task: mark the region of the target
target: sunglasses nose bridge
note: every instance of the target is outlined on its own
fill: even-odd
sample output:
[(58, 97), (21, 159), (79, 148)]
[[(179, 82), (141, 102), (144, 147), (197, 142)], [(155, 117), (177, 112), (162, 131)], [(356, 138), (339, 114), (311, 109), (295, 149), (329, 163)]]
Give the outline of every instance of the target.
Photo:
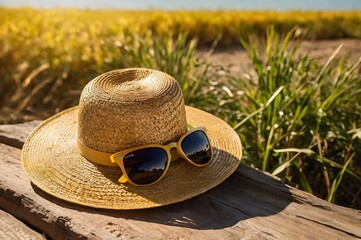
[(177, 143), (175, 142), (171, 142), (173, 143), (168, 144), (169, 149), (172, 149), (177, 147)]

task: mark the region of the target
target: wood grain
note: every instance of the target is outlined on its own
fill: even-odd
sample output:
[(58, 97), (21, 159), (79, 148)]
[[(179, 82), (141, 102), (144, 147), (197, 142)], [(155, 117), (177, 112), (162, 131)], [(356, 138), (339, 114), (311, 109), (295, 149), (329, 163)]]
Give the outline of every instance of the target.
[(22, 170), (20, 162), (21, 150), (17, 147), (23, 143), (23, 135), (28, 135), (30, 130), (39, 123), (28, 123), (24, 128), (22, 124), (4, 127), (0, 125), (0, 141), (2, 135), (6, 135), (6, 144), (0, 144), (0, 170), (2, 174), (0, 182), (0, 205), (2, 209), (54, 239), (199, 239), (321, 239), (354, 239), (361, 238), (361, 211), (341, 207), (321, 200), (312, 195), (288, 186), (271, 176), (267, 174), (242, 164), (232, 176), (215, 188), (201, 195), (186, 201), (171, 205), (147, 210), (115, 211), (95, 209), (80, 206), (63, 201), (50, 196), (39, 189), (30, 182)]
[(33, 121), (31, 122), (22, 123), (18, 124), (14, 124), (0, 125), (0, 143), (1, 143), (21, 149), (27, 137), (30, 133), (36, 126), (40, 124), (41, 121)]
[(6, 212), (0, 210), (0, 239), (13, 240), (41, 240), (45, 239), (45, 237), (30, 228), (22, 222)]

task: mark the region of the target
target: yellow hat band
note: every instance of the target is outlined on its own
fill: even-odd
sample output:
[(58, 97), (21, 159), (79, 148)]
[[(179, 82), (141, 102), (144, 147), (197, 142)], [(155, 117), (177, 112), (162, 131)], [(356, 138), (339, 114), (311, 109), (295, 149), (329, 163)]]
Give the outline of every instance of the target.
[(110, 156), (114, 154), (112, 153), (101, 152), (88, 147), (84, 144), (77, 138), (77, 143), (76, 143), (79, 153), (88, 160), (95, 163), (103, 165), (112, 166), (118, 166), (118, 164), (114, 163), (111, 162)]

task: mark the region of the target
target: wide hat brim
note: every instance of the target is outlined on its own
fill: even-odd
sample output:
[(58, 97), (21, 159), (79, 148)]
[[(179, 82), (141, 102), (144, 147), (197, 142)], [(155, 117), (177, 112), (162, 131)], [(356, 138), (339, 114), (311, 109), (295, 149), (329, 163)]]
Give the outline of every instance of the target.
[(182, 201), (198, 195), (216, 186), (222, 182), (234, 172), (239, 164), (242, 156), (242, 145), (237, 133), (224, 121), (206, 112), (186, 105), (187, 122), (192, 126), (205, 126), (213, 149), (213, 159), (206, 167), (196, 167), (181, 159), (172, 162), (167, 173), (158, 183), (147, 186), (135, 186), (128, 183), (119, 185), (118, 178), (122, 175), (119, 167), (110, 167), (93, 163), (81, 156), (76, 147), (78, 107), (66, 110), (48, 119), (39, 125), (31, 134), (25, 142), (22, 152), (22, 166), (30, 180), (38, 187), (49, 194), (69, 202), (97, 208), (112, 209), (139, 209), (157, 207)]

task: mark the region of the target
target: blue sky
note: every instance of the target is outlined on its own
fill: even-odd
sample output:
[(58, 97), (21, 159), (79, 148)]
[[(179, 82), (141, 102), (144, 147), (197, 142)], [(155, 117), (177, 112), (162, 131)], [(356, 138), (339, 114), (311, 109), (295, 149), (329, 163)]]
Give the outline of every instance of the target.
[(308, 10), (349, 10), (354, 9), (361, 10), (361, 0), (302, 0), (300, 1), (288, 0), (210, 0), (199, 1), (193, 0), (178, 0), (174, 1), (168, 0), (131, 0), (127, 1), (123, 0), (0, 0), (0, 5), (13, 7), (20, 6), (31, 6), (37, 8), (69, 7), (78, 8), (90, 8), (94, 9), (103, 8), (138, 9), (165, 9), (169, 10), (174, 9), (245, 9), (260, 10), (264, 9), (283, 10), (297, 9)]

